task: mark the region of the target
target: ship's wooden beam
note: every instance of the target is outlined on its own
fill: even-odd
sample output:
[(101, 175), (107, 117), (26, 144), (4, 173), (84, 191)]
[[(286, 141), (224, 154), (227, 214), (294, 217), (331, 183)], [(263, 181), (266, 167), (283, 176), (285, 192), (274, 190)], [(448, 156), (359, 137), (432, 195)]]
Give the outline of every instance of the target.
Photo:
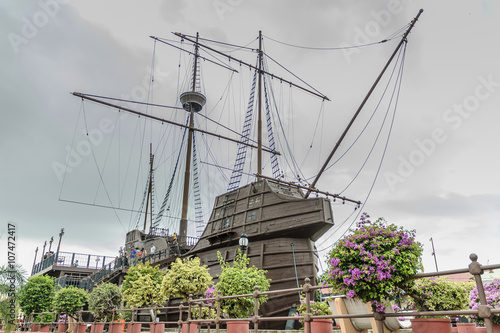
[[(77, 92), (72, 92), (71, 94), (78, 97), (111, 107), (128, 112), (151, 119), (164, 123), (172, 124), (173, 125), (188, 129), (190, 128), (189, 126), (171, 121), (166, 119), (143, 113), (132, 109), (120, 106), (97, 99), (89, 96), (89, 95)], [(222, 139), (241, 144), (248, 146), (257, 150), (257, 146), (224, 136), (207, 131), (199, 129), (194, 128), (194, 132), (195, 131)], [(273, 150), (263, 147), (262, 150), (272, 154), (281, 155), (278, 151)]]
[[(290, 85), (294, 87), (302, 90), (308, 93), (316, 96), (324, 100), (330, 101), (330, 99), (325, 95), (321, 93), (305, 88), (294, 83), (288, 80), (278, 77), (273, 74), (263, 70), (255, 66), (233, 57), (217, 50), (208, 46), (203, 44), (198, 44), (202, 47), (225, 57), (231, 61), (234, 61), (242, 65), (246, 66), (250, 68), (258, 71), (261, 73), (271, 76), (271, 78), (275, 78)], [(196, 41), (181, 33), (174, 32), (175, 35), (186, 40), (193, 43), (197, 43)], [(156, 39), (162, 41), (154, 37), (151, 37)]]
[(362, 202), (358, 201), (336, 194), (332, 194), (328, 192), (321, 191), (317, 189), (310, 187), (305, 186), (290, 182), (262, 175), (259, 176), (263, 178), (280, 183), (299, 188), (307, 190), (313, 192), (322, 194), (328, 196), (340, 199), (344, 201), (348, 201), (360, 205), (361, 203)]

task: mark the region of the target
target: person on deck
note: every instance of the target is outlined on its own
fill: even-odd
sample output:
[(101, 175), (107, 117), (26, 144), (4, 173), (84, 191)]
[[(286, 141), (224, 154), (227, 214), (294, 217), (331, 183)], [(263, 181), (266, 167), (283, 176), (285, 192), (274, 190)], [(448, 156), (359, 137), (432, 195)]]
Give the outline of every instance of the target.
[(133, 267), (135, 264), (135, 259), (137, 251), (136, 251), (134, 247), (132, 247), (130, 253), (130, 255), (131, 263), (130, 263)]
[(151, 264), (154, 260), (154, 256), (156, 249), (155, 245), (152, 243), (151, 242), (150, 254), (150, 258)]

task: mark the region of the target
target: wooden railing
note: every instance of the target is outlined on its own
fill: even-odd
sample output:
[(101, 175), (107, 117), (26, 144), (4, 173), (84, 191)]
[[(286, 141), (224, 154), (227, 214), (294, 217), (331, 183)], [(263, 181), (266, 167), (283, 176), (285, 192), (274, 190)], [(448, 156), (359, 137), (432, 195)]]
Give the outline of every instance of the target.
[[(311, 333), (310, 323), (314, 319), (323, 319), (330, 318), (334, 319), (355, 318), (374, 318), (377, 322), (377, 328), (379, 332), (383, 332), (384, 319), (388, 317), (407, 317), (428, 316), (432, 317), (443, 316), (466, 316), (473, 315), (483, 318), (488, 333), (493, 333), (491, 317), (495, 314), (500, 314), (500, 309), (492, 309), (486, 305), (486, 297), (481, 276), (485, 270), (500, 269), (500, 264), (483, 266), (477, 262), (476, 254), (470, 254), (471, 263), (468, 268), (429, 273), (425, 273), (414, 275), (415, 279), (426, 277), (441, 276), (468, 272), (473, 275), (478, 291), (481, 304), (478, 310), (445, 311), (406, 312), (400, 313), (376, 313), (316, 316), (311, 313), (310, 302), (317, 290), (329, 286), (312, 286), (309, 279), (305, 279), (304, 286), (297, 288), (261, 292), (257, 285), (253, 294), (223, 296), (219, 293), (216, 297), (195, 299), (191, 296), (187, 302), (182, 302), (177, 306), (127, 309), (117, 309), (110, 312), (113, 321), (125, 312), (132, 312), (131, 319), (126, 324), (151, 324), (155, 326), (163, 324), (167, 327), (179, 327), (179, 331), (182, 324), (192, 325), (197, 324), (199, 329), (204, 326), (210, 328), (215, 326), (215, 332), (219, 333), (221, 325), (234, 320), (253, 322), (254, 332), (258, 332), (260, 323), (270, 321), (303, 320)], [(263, 295), (282, 294), (291, 292), (300, 292), (305, 295), (306, 315), (299, 316), (268, 317), (259, 315), (258, 299)], [(249, 318), (222, 318), (221, 300), (240, 297), (254, 297), (253, 317)], [(134, 320), (140, 317), (144, 318), (144, 312), (147, 316), (149, 310), (153, 310), (161, 317), (169, 313), (176, 313), (179, 318), (175, 320), (149, 321)], [(24, 324), (26, 330), (32, 330), (32, 324), (42, 325), (49, 324), (52, 330), (56, 330), (56, 314), (51, 312), (45, 314), (52, 314), (53, 319), (50, 323), (32, 322), (37, 313), (32, 313)], [(198, 310), (200, 315), (203, 307), (215, 309), (216, 315), (214, 319), (193, 319), (193, 312)], [(78, 311), (78, 324), (97, 323), (94, 315), (88, 311)], [(81, 320), (86, 314), (90, 321)], [(109, 328), (108, 333), (113, 333), (113, 327)], [(95, 333), (95, 324), (90, 332)]]

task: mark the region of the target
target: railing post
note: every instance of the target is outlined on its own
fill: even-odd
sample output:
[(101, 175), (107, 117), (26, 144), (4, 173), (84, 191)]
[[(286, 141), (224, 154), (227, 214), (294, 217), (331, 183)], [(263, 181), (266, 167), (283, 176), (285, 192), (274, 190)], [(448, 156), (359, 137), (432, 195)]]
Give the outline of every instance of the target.
[(253, 293), (254, 301), (254, 315), (252, 319), (252, 321), (254, 324), (254, 332), (257, 333), (258, 333), (258, 326), (260, 319), (258, 312), (259, 310), (259, 300), (261, 293), (259, 289), (259, 286), (255, 286), (255, 289)]
[(187, 332), (190, 333), (191, 317), (191, 309), (193, 298), (193, 294), (189, 294), (188, 301), (188, 308), (187, 325)]
[(469, 266), (469, 272), (474, 276), (478, 292), (478, 294), (481, 304), (478, 308), (478, 312), (479, 317), (483, 318), (485, 322), (488, 333), (493, 333), (492, 323), (491, 319), (493, 315), (492, 316), (491, 310), (487, 304), (487, 302), (481, 277), (482, 273), (483, 275), (483, 270), (480, 263), (477, 262), (478, 256), (473, 253), (468, 257), (473, 261)]
[(184, 305), (183, 307), (183, 302), (181, 302), (179, 306), (179, 313), (178, 328), (178, 332), (181, 333), (182, 329), (182, 312)]
[(305, 295), (306, 309), (306, 313), (304, 316), (304, 326), (305, 328), (307, 324), (307, 328), (308, 332), (311, 332), (311, 320), (312, 322), (311, 316), (311, 312), (310, 303), (311, 299), (310, 290), (311, 286), (309, 278), (305, 278), (305, 283), (303, 287), (303, 292)]
[(220, 328), (221, 316), (220, 318), (221, 312), (220, 304), (222, 296), (220, 290), (219, 292), (218, 290), (217, 295), (215, 300), (217, 305), (217, 309), (216, 313), (217, 315), (215, 320), (216, 328), (216, 333), (219, 333)]

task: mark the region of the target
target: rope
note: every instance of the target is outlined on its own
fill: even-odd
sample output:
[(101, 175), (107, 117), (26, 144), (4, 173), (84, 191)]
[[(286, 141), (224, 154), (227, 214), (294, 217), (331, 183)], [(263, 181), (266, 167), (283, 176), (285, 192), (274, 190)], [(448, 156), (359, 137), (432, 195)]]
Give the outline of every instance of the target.
[(378, 168), (371, 186), (361, 207), (357, 212), (356, 216), (341, 236), (331, 245), (320, 251), (323, 251), (332, 247), (344, 236), (357, 219), (367, 202), (370, 196), (375, 184), (379, 174), (387, 149), (390, 138), (391, 135), (399, 99), (399, 95), (401, 90), (402, 79), (404, 66), (404, 61), (406, 53), (406, 41), (404, 47), (402, 53), (403, 54), (399, 70), (397, 83), (399, 82), (397, 89), (395, 89), (391, 98), (391, 103), (395, 92), (397, 91), (395, 104), (393, 113), (385, 145)]

